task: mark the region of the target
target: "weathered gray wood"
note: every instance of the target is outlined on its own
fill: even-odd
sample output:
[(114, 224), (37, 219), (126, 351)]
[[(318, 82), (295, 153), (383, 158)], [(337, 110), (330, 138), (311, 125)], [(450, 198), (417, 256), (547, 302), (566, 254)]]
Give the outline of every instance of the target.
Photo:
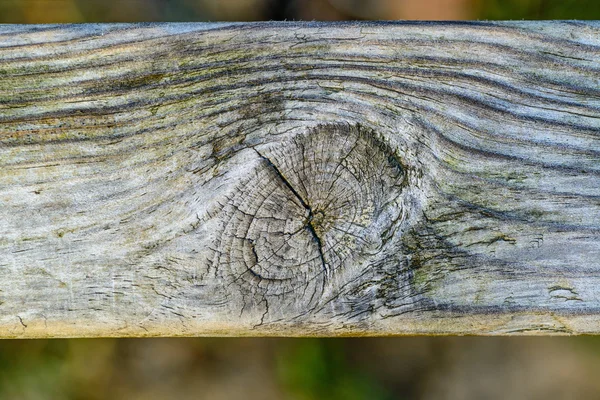
[(596, 22), (513, 22), (509, 23), (307, 23), (0, 26), (0, 337), (191, 335), (323, 335), (600, 333), (600, 24)]

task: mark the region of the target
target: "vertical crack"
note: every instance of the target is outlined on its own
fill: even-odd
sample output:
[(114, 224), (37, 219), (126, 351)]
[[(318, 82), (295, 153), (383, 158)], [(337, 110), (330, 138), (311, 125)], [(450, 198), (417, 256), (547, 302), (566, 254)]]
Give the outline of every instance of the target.
[(254, 148), (255, 151), (258, 155), (275, 173), (281, 181), (298, 200), (303, 207), (308, 211), (308, 216), (305, 227), (311, 234), (316, 244), (325, 277), (327, 277), (329, 273), (323, 250), (323, 243), (314, 226), (312, 221), (313, 221), (314, 214), (312, 208), (309, 203), (302, 198), (302, 197), (294, 188), (275, 164), (267, 157)]
[(326, 277), (328, 273), (327, 263), (326, 265), (323, 251), (323, 247), (321, 239), (317, 233), (312, 223), (313, 214), (311, 208), (307, 208), (309, 213), (308, 219), (307, 220), (306, 227), (312, 235), (317, 245), (317, 247), (322, 264), (325, 275)]

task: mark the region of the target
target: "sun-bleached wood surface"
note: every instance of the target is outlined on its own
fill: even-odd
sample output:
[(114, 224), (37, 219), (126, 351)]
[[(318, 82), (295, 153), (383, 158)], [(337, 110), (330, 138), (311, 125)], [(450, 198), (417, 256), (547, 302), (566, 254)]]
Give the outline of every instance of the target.
[(0, 26), (0, 337), (239, 335), (342, 335), (579, 333), (600, 333), (600, 23), (592, 22), (440, 23), (270, 23)]

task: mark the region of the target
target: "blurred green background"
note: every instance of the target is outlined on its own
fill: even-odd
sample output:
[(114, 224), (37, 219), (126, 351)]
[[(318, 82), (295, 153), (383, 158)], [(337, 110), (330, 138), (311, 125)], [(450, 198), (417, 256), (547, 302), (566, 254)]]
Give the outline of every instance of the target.
[(395, 19), (431, 19), (435, 20), (456, 19), (600, 19), (600, 1), (596, 0), (0, 0), (0, 23), (102, 22), (169, 21), (282, 20), (302, 20)]
[(600, 340), (596, 338), (534, 337), (509, 338), (471, 337), (409, 337), (403, 338), (319, 339), (260, 339), (242, 338), (138, 339), (7, 340), (0, 341), (0, 399), (126, 399), (130, 400), (179, 399), (245, 399), (252, 400), (301, 399), (354, 400), (421, 399), (434, 400), (453, 399), (541, 399), (598, 399), (600, 392)]
[[(600, 399), (600, 337), (542, 338), (416, 337), (412, 338), (307, 339), (247, 339), (198, 338), (182, 339), (0, 340), (0, 399), (216, 399), (351, 399)], [(600, 19), (600, 0), (195, 0), (0, 0), (0, 23), (262, 20), (435, 19)]]

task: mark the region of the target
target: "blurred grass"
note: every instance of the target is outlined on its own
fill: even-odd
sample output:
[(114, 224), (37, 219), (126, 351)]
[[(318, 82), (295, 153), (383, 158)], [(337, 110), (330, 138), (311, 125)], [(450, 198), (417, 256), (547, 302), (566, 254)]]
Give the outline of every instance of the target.
[(277, 354), (277, 377), (286, 389), (286, 392), (294, 398), (300, 400), (318, 399), (341, 400), (359, 400), (363, 399), (384, 400), (400, 397), (393, 397), (375, 378), (364, 371), (352, 369), (346, 357), (346, 353), (342, 342), (334, 339), (304, 339), (288, 345)]
[[(600, 338), (423, 338), (388, 339), (178, 339), (0, 340), (0, 400), (90, 399), (232, 399), (366, 399), (370, 400), (399, 399), (593, 399), (600, 398), (600, 384), (596, 378), (600, 369)], [(297, 0), (19, 0), (0, 0), (0, 23), (15, 23), (177, 21), (292, 19), (434, 19), (457, 18), (493, 19), (600, 19), (600, 0)]]

